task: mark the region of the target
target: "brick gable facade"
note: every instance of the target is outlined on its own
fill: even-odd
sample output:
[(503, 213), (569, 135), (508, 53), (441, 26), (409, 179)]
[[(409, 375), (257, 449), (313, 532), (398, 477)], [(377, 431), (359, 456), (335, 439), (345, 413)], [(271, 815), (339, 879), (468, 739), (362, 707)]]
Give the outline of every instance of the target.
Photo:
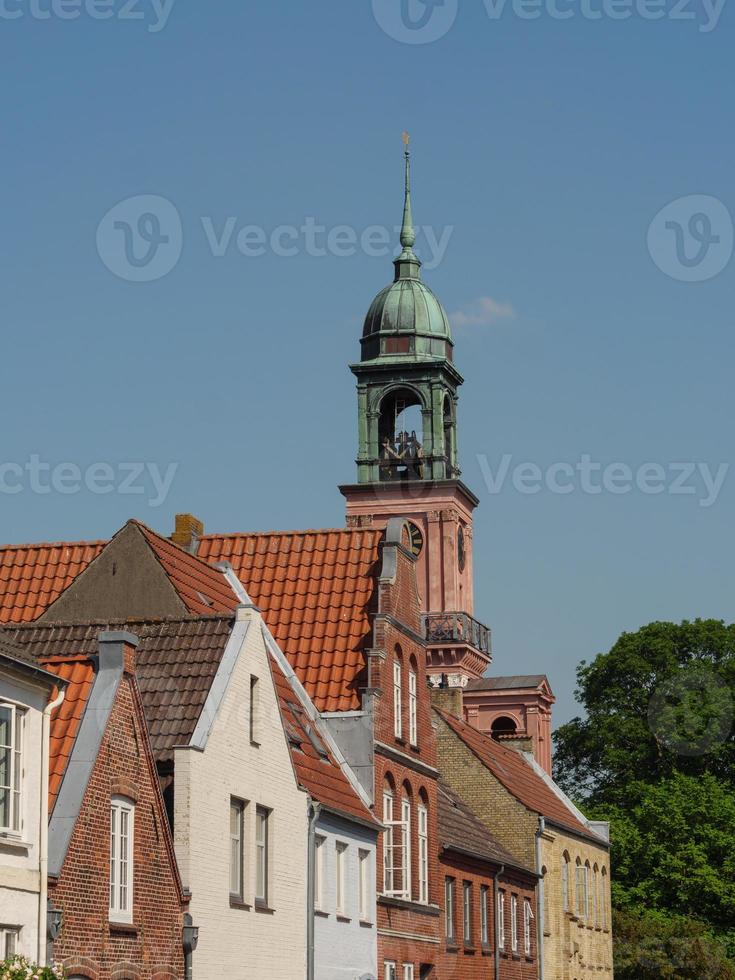
[[(173, 980), (184, 975), (182, 931), (186, 902), (181, 887), (168, 825), (158, 782), (134, 672), (134, 653), (132, 647), (125, 649), (125, 668), (119, 683), (59, 875), (49, 880), (49, 898), (62, 913), (61, 931), (51, 950), (52, 959), (63, 964), (68, 973), (94, 980)], [(112, 796), (122, 796), (134, 804), (132, 885), (133, 889), (132, 924), (114, 925), (109, 919), (110, 873), (110, 809)], [(53, 658), (46, 663), (54, 670)]]

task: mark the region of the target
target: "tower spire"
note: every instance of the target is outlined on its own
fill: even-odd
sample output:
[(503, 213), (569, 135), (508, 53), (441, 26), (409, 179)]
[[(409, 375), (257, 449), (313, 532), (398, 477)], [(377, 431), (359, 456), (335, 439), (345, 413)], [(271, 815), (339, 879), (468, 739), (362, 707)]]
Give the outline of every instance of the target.
[(402, 252), (395, 261), (395, 279), (410, 278), (420, 278), (419, 270), (421, 262), (412, 250), (416, 240), (412, 214), (410, 178), (411, 178), (409, 145), (410, 137), (407, 132), (403, 132), (402, 137), (404, 145), (405, 169), (404, 202), (403, 216), (400, 237)]

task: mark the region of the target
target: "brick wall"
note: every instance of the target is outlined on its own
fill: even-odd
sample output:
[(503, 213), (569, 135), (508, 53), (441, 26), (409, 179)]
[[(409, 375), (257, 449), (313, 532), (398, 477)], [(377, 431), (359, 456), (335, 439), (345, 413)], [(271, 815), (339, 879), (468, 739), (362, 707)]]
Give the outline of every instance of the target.
[[(148, 745), (146, 728), (130, 674), (123, 675), (58, 881), (50, 881), (49, 896), (63, 914), (62, 932), (54, 947), (54, 959), (64, 963), (68, 972), (96, 980), (166, 980), (183, 976), (182, 924), (184, 907), (170, 842), (168, 826)], [(123, 789), (135, 802), (134, 831), (133, 926), (117, 927), (109, 923), (109, 866), (110, 798)]]
[[(465, 859), (450, 852), (444, 852), (440, 860), (440, 870), (442, 882), (442, 950), (440, 980), (484, 980), (493, 975), (496, 940), (496, 914), (493, 894), (493, 878), (498, 868)], [(499, 878), (498, 889), (505, 892), (505, 945), (499, 956), (501, 980), (535, 980), (538, 974), (537, 953), (536, 919), (532, 919), (530, 925), (530, 953), (525, 953), (524, 920), (524, 902), (529, 902), (535, 917), (536, 901), (534, 880), (512, 872), (504, 872)], [(454, 942), (447, 940), (444, 882), (447, 877), (454, 879)], [(471, 899), (471, 942), (464, 942), (463, 891), (465, 882), (469, 882)], [(511, 947), (511, 912), (513, 895), (517, 901), (518, 948), (515, 953)], [(481, 886), (487, 887), (487, 943), (482, 942), (481, 917)]]

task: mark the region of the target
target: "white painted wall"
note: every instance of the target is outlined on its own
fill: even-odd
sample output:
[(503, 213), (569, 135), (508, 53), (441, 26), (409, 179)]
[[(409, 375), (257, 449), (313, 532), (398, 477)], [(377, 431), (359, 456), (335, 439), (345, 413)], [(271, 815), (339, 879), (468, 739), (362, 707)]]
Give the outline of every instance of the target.
[[(375, 893), (376, 832), (322, 811), (316, 825), (316, 834), (324, 838), (323, 855), (322, 909), (315, 914), (315, 980), (359, 980), (364, 977), (377, 977), (377, 935)], [(359, 850), (369, 851), (369, 915), (366, 921), (361, 922), (359, 915), (359, 887), (358, 856)], [(338, 843), (346, 844), (346, 907), (344, 916), (338, 917), (336, 910), (336, 849)]]
[[(196, 980), (225, 977), (229, 980), (304, 980), (306, 968), (306, 889), (308, 826), (307, 795), (297, 787), (288, 746), (283, 731), (259, 617), (254, 610), (240, 610), (239, 618), (252, 621), (202, 752), (188, 746), (175, 751), (174, 839), (183, 885), (192, 892), (190, 912), (199, 931), (199, 943), (192, 960)], [(231, 796), (246, 801), (245, 908), (231, 908), (229, 890), (230, 846), (229, 821)], [(255, 878), (255, 812), (257, 804), (272, 809), (269, 888), (271, 912), (256, 911), (254, 902)], [(260, 745), (251, 745), (249, 734), (250, 674), (260, 677)]]
[[(42, 770), (42, 749), (43, 711), (48, 701), (49, 688), (22, 681), (13, 673), (0, 668), (0, 700), (13, 702), (26, 709), (24, 728), (22, 798), (22, 828), (19, 836), (0, 834), (0, 926), (20, 927), (18, 951), (36, 962), (45, 952), (45, 935), (39, 936), (39, 915), (42, 890), (40, 871), (40, 824), (47, 816), (46, 807), (47, 779)], [(43, 909), (41, 925), (44, 929), (46, 916)]]

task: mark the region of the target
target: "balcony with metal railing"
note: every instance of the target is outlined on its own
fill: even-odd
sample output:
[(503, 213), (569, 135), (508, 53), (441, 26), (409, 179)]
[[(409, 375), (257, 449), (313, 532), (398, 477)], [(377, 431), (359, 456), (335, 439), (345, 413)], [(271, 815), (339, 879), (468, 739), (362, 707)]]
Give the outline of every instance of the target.
[(437, 645), (453, 646), (458, 645), (468, 646), (489, 658), (491, 657), (491, 629), (464, 612), (447, 612), (445, 613), (428, 613), (423, 615), (424, 633), (427, 643), (432, 646)]

